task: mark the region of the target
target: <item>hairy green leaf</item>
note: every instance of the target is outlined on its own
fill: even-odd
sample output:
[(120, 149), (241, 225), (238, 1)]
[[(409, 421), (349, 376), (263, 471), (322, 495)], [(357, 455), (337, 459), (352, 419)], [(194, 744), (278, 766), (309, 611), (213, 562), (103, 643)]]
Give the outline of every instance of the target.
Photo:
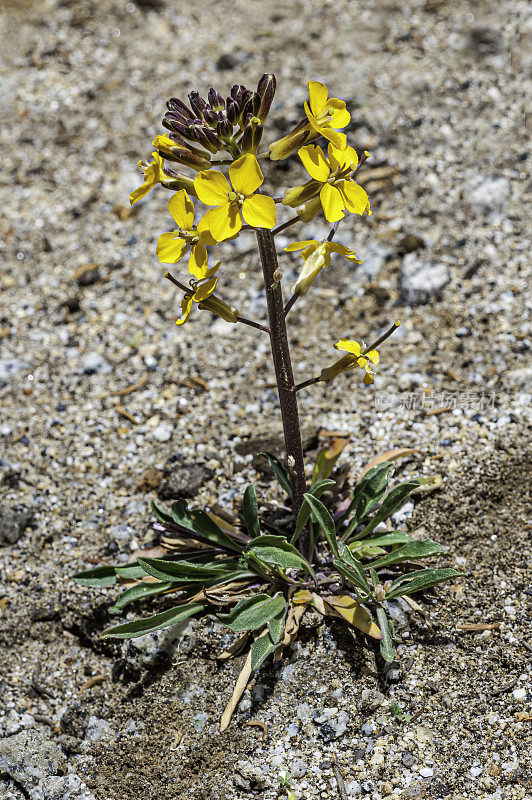
[(284, 608), (279, 613), (268, 621), (268, 626), (270, 637), (274, 643), (278, 643), (284, 635), (285, 625), (286, 608)]
[(139, 563), (145, 572), (161, 580), (170, 580), (176, 582), (196, 581), (203, 582), (207, 579), (221, 577), (239, 566), (236, 562), (220, 561), (215, 564), (211, 561), (209, 565), (180, 561), (171, 561), (163, 559), (147, 558), (139, 558)]
[(460, 577), (462, 574), (451, 568), (442, 568), (440, 569), (424, 569), (409, 573), (400, 577), (395, 580), (386, 595), (386, 600), (391, 599), (405, 595), (409, 595), (432, 587), (439, 583)]
[(253, 672), (258, 669), (270, 654), (271, 654), (278, 648), (278, 643), (273, 642), (269, 634), (267, 633), (256, 638), (251, 647), (251, 668)]
[(139, 564), (138, 561), (130, 564), (123, 564), (115, 568), (116, 574), (125, 580), (139, 580), (145, 577), (145, 572)]
[(306, 570), (312, 574), (312, 568), (306, 560), (293, 545), (291, 545), (283, 536), (266, 535), (262, 535), (251, 542), (244, 556), (248, 555), (252, 555), (265, 564), (278, 566), (284, 569)]
[(180, 605), (144, 619), (128, 622), (108, 629), (103, 632), (102, 638), (117, 638), (124, 639), (135, 638), (176, 624), (204, 610), (207, 605), (204, 603), (193, 603), (195, 604)]
[(292, 491), (289, 472), (273, 454), (266, 452), (261, 452), (260, 455), (266, 458), (274, 474), (281, 486), (288, 496), (290, 498), (292, 498)]
[(371, 563), (371, 568), (375, 569), (381, 567), (416, 559), (429, 557), (435, 555), (442, 555), (448, 552), (445, 547), (436, 542), (429, 540), (424, 540), (420, 541), (412, 541)]
[(350, 571), (355, 573), (357, 577), (356, 585), (368, 594), (372, 591), (369, 584), (363, 567), (359, 560), (355, 557), (349, 548), (345, 544), (341, 544), (340, 547), (339, 557), (340, 563), (344, 564), (349, 567)]
[(137, 600), (161, 594), (175, 587), (175, 584), (171, 582), (160, 582), (158, 583), (141, 583), (129, 589), (122, 593), (115, 604), (109, 608), (109, 613), (121, 613), (124, 608), (131, 603)]
[(114, 566), (104, 565), (80, 572), (73, 576), (73, 580), (78, 584), (83, 586), (98, 587), (103, 587), (115, 585), (117, 578)]
[[(295, 532), (291, 540), (292, 545), (296, 543), (310, 516), (311, 510), (309, 504), (304, 501), (302, 504), (297, 518)], [(318, 498), (331, 486), (335, 484), (335, 481), (328, 479), (324, 479), (313, 484), (309, 491), (312, 496)]]
[(383, 499), (382, 504), (369, 523), (362, 531), (355, 536), (355, 540), (367, 538), (377, 525), (387, 519), (393, 512), (398, 507), (403, 504), (412, 491), (416, 488), (420, 486), (422, 482), (418, 478), (399, 485), (389, 492)]
[(273, 597), (263, 593), (260, 593), (250, 598), (246, 598), (240, 601), (230, 613), (217, 615), (218, 619), (229, 629), (236, 632), (241, 632), (258, 629), (283, 612), (285, 608), (285, 601), (282, 595), (278, 594)]
[(261, 532), (260, 521), (258, 511), (258, 503), (255, 488), (253, 484), (248, 484), (244, 493), (242, 511), (245, 525), (248, 533), (251, 538), (255, 538), (259, 536)]
[(342, 538), (347, 538), (360, 523), (365, 516), (380, 500), (385, 493), (390, 473), (393, 467), (392, 462), (383, 462), (370, 469), (362, 478), (356, 486), (353, 492), (352, 499), (348, 507), (337, 520), (337, 524), (341, 523), (351, 512), (356, 507), (355, 515), (349, 524), (348, 529), (342, 533)]
[(383, 637), (380, 644), (380, 651), (384, 660), (389, 663), (393, 661), (395, 657), (395, 647), (393, 639), (393, 635), (390, 623), (383, 608), (379, 606), (376, 611), (378, 624)]
[(335, 558), (339, 558), (339, 553), (335, 525), (334, 521), (329, 511), (321, 501), (309, 493), (305, 493), (304, 496), (305, 501), (310, 507), (311, 516), (320, 526), (329, 545), (331, 552)]

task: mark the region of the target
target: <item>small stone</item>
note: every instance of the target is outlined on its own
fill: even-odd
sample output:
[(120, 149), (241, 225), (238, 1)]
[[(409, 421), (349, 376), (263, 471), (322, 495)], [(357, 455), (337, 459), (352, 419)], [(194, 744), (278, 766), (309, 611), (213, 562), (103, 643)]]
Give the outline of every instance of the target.
[(429, 767), (424, 767), (419, 770), (420, 777), (427, 778), (433, 777), (434, 773), (433, 769)]
[(172, 437), (174, 430), (174, 424), (162, 422), (154, 428), (153, 433), (153, 438), (157, 441), (163, 443), (169, 441)]
[(300, 759), (293, 761), (290, 765), (290, 772), (294, 778), (298, 779), (303, 777), (307, 771), (307, 766), (305, 762)]
[(36, 729), (30, 729), (0, 740), (0, 771), (7, 774), (21, 785), (28, 792), (39, 783), (39, 781), (51, 775), (60, 775), (66, 771), (66, 759), (62, 751), (43, 731)]
[(68, 707), (61, 717), (60, 722), (61, 729), (64, 733), (82, 740), (86, 734), (89, 717), (88, 713), (77, 701)]
[(407, 767), (411, 767), (415, 764), (416, 760), (413, 754), (407, 751), (403, 751), (401, 754), (401, 760), (403, 764)]
[(512, 695), (514, 699), (520, 701), (525, 699), (527, 693), (525, 688), (519, 688), (513, 690)]
[(103, 355), (95, 351), (84, 355), (81, 360), (81, 373), (86, 375), (101, 374), (106, 374), (112, 371), (112, 367), (108, 362)]
[(191, 498), (195, 496), (200, 488), (211, 476), (213, 473), (200, 463), (194, 462), (187, 462), (185, 458), (180, 454), (173, 454), (168, 459), (164, 467), (164, 476), (158, 492), (159, 499), (167, 500)]
[(472, 778), (476, 778), (482, 774), (483, 770), (484, 769), (480, 766), (474, 766), (476, 767), (471, 767), (469, 771)]
[(426, 246), (425, 242), (418, 234), (408, 233), (397, 243), (397, 251), (398, 255), (403, 256), (419, 249), (424, 249)]
[(383, 694), (377, 691), (369, 689), (364, 689), (361, 694), (362, 707), (362, 711), (366, 712), (366, 713), (374, 711), (381, 706), (386, 697)]
[(225, 71), (233, 69), (238, 65), (238, 59), (231, 53), (226, 53), (221, 55), (218, 59), (216, 63), (216, 69), (220, 71)]
[(420, 259), (416, 253), (409, 253), (403, 259), (400, 277), (400, 289), (402, 302), (411, 306), (428, 304), (434, 299), (440, 299), (444, 288), (450, 282), (450, 272), (446, 265), (433, 261), (427, 261)]
[(34, 516), (34, 512), (29, 509), (23, 508), (9, 509), (5, 507), (0, 507), (0, 544), (14, 544), (20, 539), (26, 528), (32, 524)]
[(109, 740), (116, 737), (116, 733), (110, 724), (105, 720), (98, 718), (95, 716), (90, 716), (88, 720), (86, 735), (86, 740), (91, 741)]

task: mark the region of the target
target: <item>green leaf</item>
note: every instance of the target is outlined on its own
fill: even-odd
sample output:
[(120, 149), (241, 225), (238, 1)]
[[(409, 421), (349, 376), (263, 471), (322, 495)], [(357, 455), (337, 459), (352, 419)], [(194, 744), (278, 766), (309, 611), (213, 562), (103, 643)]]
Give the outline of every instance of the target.
[(170, 523), (175, 522), (171, 514), (169, 514), (162, 509), (153, 501), (151, 503), (151, 507), (154, 514), (159, 521), (163, 523)]
[(389, 621), (383, 608), (379, 606), (376, 611), (378, 624), (383, 637), (380, 644), (380, 651), (384, 660), (389, 663), (393, 661), (395, 657), (395, 649), (392, 631)]
[[(296, 543), (310, 516), (311, 510), (309, 504), (303, 501), (297, 518), (295, 532), (291, 540), (292, 545)], [(330, 486), (335, 485), (335, 481), (328, 479), (324, 479), (313, 484), (309, 491), (312, 496), (319, 498)]]
[(383, 462), (370, 469), (363, 477), (356, 486), (353, 493), (351, 502), (348, 507), (338, 519), (337, 524), (349, 515), (355, 506), (357, 506), (355, 516), (351, 521), (349, 526), (352, 532), (368, 512), (378, 503), (385, 492), (391, 470), (394, 466), (389, 462)]
[(285, 569), (305, 570), (313, 574), (311, 566), (295, 547), (288, 542), (284, 537), (272, 535), (262, 535), (250, 543), (244, 556), (251, 555), (263, 562), (269, 565), (275, 565)]
[(263, 593), (260, 593), (250, 598), (246, 598), (240, 601), (230, 613), (216, 615), (221, 623), (229, 629), (236, 632), (241, 632), (258, 629), (283, 612), (285, 608), (285, 601), (282, 595), (278, 594), (273, 597)]
[(439, 583), (460, 577), (462, 574), (451, 568), (443, 568), (441, 569), (424, 569), (409, 573), (400, 577), (395, 580), (386, 595), (386, 599), (392, 599), (400, 596), (413, 594), (431, 587)]
[(261, 532), (260, 520), (259, 519), (257, 498), (255, 488), (253, 484), (249, 484), (246, 488), (244, 495), (242, 511), (246, 528), (248, 533), (251, 538), (255, 538), (259, 536)]
[(176, 582), (196, 581), (203, 582), (207, 579), (224, 576), (229, 571), (238, 566), (236, 562), (219, 561), (216, 566), (203, 564), (199, 565), (191, 562), (180, 561), (180, 562), (161, 559), (149, 558), (139, 558), (139, 563), (145, 572), (161, 580), (170, 580)]
[(286, 610), (284, 607), (281, 612), (276, 616), (271, 618), (268, 622), (268, 626), (269, 632), (272, 642), (277, 643), (281, 640), (284, 634), (285, 626), (285, 622)]
[(376, 537), (364, 540), (363, 542), (356, 542), (348, 546), (352, 547), (356, 547), (360, 545), (374, 546), (378, 546), (380, 547), (390, 545), (402, 544), (414, 541), (412, 536), (409, 533), (401, 531), (393, 531)]
[(192, 524), (194, 532), (206, 539), (211, 543), (236, 552), (240, 553), (244, 550), (245, 545), (237, 541), (224, 532), (206, 512), (202, 511), (195, 511), (191, 513), (192, 519)]
[(158, 583), (143, 583), (135, 586), (122, 593), (115, 604), (109, 608), (109, 612), (114, 614), (121, 613), (124, 608), (131, 603), (137, 600), (161, 594), (171, 589), (176, 585), (170, 582), (162, 582)]
[(324, 504), (318, 499), (314, 497), (309, 493), (305, 493), (304, 496), (305, 501), (310, 507), (312, 517), (320, 526), (328, 543), (334, 558), (339, 558), (339, 553), (334, 520)]
[(403, 504), (412, 491), (420, 486), (422, 482), (418, 478), (399, 485), (392, 490), (385, 496), (381, 506), (371, 519), (369, 523), (360, 533), (356, 535), (355, 539), (363, 539), (367, 537), (379, 523), (387, 519), (393, 512), (398, 507)]
[(195, 603), (193, 604), (183, 605), (177, 606), (147, 618), (125, 623), (108, 629), (103, 632), (102, 638), (117, 638), (124, 639), (135, 638), (157, 630), (169, 627), (183, 621), (205, 609), (206, 603)]
[(117, 579), (114, 566), (107, 565), (103, 566), (100, 566), (80, 572), (72, 576), (74, 581), (78, 584), (83, 586), (98, 587), (104, 587), (114, 585)]
[(251, 647), (251, 670), (253, 671), (257, 670), (270, 654), (271, 654), (278, 648), (278, 643), (272, 641), (269, 634), (265, 632), (265, 634), (256, 638)]
[(139, 580), (145, 577), (146, 573), (138, 563), (139, 562), (135, 562), (131, 564), (124, 564), (116, 567), (116, 574), (125, 580)]
[[(371, 590), (363, 567), (359, 560), (355, 558), (350, 549), (345, 544), (340, 544), (339, 562), (349, 567), (350, 572), (355, 573), (356, 577), (355, 585), (362, 589), (365, 593), (369, 594)], [(337, 560), (333, 563), (337, 564)], [(348, 578), (354, 582), (352, 578)]]
[(292, 491), (289, 472), (273, 454), (266, 452), (261, 452), (260, 455), (266, 458), (274, 474), (281, 486), (288, 496), (290, 498), (292, 498)]
[(435, 555), (439, 555), (448, 554), (446, 548), (439, 544), (430, 540), (424, 540), (420, 541), (413, 541), (372, 562), (370, 566), (374, 569), (381, 567), (406, 561), (429, 557)]

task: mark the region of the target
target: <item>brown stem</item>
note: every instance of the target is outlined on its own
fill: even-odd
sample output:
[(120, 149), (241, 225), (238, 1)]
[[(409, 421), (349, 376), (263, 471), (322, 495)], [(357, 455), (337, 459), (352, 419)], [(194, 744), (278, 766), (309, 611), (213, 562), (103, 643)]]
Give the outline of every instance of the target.
[[(269, 322), (271, 346), (282, 417), (288, 468), (291, 480), (293, 508), (296, 518), (303, 502), (306, 485), (301, 434), (297, 401), (283, 306), (283, 299), (281, 285), (275, 278), (275, 273), (279, 269), (273, 234), (269, 229), (257, 229), (256, 233), (264, 276)], [(308, 529), (304, 529), (299, 538), (298, 545), (300, 552), (309, 559), (310, 538)]]
[(300, 220), (300, 216), (295, 216), (286, 222), (282, 224), (276, 228), (271, 232), (274, 236), (280, 233), (284, 230)]

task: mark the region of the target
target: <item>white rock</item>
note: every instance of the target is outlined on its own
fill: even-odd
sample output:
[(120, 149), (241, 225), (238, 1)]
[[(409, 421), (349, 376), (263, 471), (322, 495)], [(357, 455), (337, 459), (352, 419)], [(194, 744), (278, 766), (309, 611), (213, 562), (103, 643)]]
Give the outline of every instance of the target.
[(433, 777), (434, 773), (433, 769), (428, 767), (424, 767), (419, 770), (420, 777), (426, 778)]
[(527, 693), (525, 688), (519, 688), (513, 690), (512, 694), (514, 698), (515, 699), (520, 701), (525, 699)]
[(166, 423), (162, 422), (153, 431), (153, 438), (160, 442), (167, 442), (172, 438), (174, 427), (171, 423)]

